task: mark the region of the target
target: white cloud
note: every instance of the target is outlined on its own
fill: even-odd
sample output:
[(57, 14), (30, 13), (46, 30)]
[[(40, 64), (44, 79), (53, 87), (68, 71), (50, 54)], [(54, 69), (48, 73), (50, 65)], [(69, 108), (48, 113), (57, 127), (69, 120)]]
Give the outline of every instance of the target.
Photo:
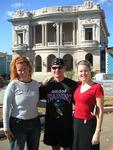
[(97, 3), (101, 4), (110, 5), (110, 6), (113, 5), (113, 0), (97, 0)]
[(14, 13), (14, 11), (8, 11), (6, 12), (7, 16), (12, 17)]
[(98, 2), (101, 4), (103, 4), (107, 2), (107, 0), (99, 0)]
[(15, 10), (20, 9), (22, 9), (23, 5), (23, 3), (14, 3), (10, 5), (11, 7), (12, 9), (13, 7), (13, 11), (6, 11), (6, 13), (8, 17), (12, 17), (15, 12)]
[(12, 6), (11, 7), (15, 9), (19, 9), (19, 8), (23, 7), (24, 4), (22, 3), (14, 3), (10, 5)]

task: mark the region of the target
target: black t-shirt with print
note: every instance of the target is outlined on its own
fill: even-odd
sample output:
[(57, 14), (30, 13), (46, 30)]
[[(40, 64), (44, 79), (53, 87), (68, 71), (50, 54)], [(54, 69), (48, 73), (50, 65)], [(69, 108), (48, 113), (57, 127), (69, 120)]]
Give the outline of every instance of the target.
[(45, 129), (44, 140), (45, 144), (52, 145), (60, 144), (62, 146), (67, 146), (71, 144), (72, 140), (72, 136), (73, 130), (72, 132), (73, 127), (72, 106), (73, 101), (74, 103), (73, 96), (74, 92), (76, 88), (77, 84), (76, 82), (70, 79), (66, 78), (64, 78), (64, 80), (60, 82), (58, 82), (54, 80), (49, 81), (47, 85), (45, 86), (41, 86), (40, 89), (40, 95), (41, 99), (46, 99), (47, 103), (46, 102), (46, 106), (45, 125)]

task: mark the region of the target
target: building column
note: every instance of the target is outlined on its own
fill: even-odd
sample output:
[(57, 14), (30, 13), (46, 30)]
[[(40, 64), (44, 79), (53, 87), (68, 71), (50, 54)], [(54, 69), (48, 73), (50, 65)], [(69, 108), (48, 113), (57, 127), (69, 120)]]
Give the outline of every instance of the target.
[(57, 50), (57, 57), (61, 58), (60, 57), (60, 25), (61, 24), (57, 23), (57, 45), (58, 49)]
[(29, 35), (30, 29), (28, 25), (26, 28), (26, 31), (24, 31), (24, 44), (27, 44), (29, 48), (29, 37), (30, 33)]
[(101, 30), (100, 32), (100, 27), (98, 26), (96, 26), (96, 39), (99, 43), (100, 41), (100, 34)]
[(73, 22), (73, 44), (75, 47), (75, 36), (76, 38), (75, 31), (75, 22)]
[(60, 27), (60, 37), (59, 35), (60, 40), (59, 45), (63, 46), (62, 45), (62, 30), (63, 24), (61, 22)]
[(13, 32), (12, 30), (13, 34), (13, 45), (17, 45), (17, 33), (15, 29), (14, 28), (13, 26)]
[(36, 43), (36, 26), (33, 26), (33, 45), (37, 44)]
[(83, 25), (82, 24), (81, 31), (81, 41), (84, 41), (85, 39), (85, 29)]
[(45, 38), (44, 31), (44, 26), (46, 25), (42, 24), (42, 44), (44, 47), (45, 43), (44, 42)]
[(93, 28), (93, 40), (96, 40), (96, 25), (94, 25)]
[(45, 46), (47, 46), (47, 24), (45, 24)]

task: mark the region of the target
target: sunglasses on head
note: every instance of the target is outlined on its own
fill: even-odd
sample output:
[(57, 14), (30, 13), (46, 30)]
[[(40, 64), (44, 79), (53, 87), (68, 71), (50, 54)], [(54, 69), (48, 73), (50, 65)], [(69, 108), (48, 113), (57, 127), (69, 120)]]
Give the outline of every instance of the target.
[(63, 68), (63, 66), (60, 66), (56, 67), (52, 67), (53, 71), (54, 70), (58, 69), (59, 70)]

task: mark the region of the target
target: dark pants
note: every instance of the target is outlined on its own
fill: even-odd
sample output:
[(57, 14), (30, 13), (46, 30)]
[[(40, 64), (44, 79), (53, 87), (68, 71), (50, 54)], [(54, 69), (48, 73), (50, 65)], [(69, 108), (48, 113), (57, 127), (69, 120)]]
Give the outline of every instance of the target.
[(96, 118), (92, 118), (94, 119), (88, 120), (74, 119), (74, 133), (73, 146), (73, 150), (97, 150), (101, 149), (99, 148), (99, 144), (95, 145), (91, 145), (93, 144), (91, 143), (93, 135), (95, 131), (96, 125)]
[(16, 118), (11, 117), (10, 120), (10, 128), (14, 136), (14, 139), (13, 137), (11, 141), (10, 139), (11, 149), (12, 150), (24, 150), (25, 144), (26, 142), (27, 148), (29, 150), (38, 150), (39, 146), (39, 142), (40, 138), (41, 128), (40, 121), (39, 117), (32, 119), (28, 120), (24, 120)]

